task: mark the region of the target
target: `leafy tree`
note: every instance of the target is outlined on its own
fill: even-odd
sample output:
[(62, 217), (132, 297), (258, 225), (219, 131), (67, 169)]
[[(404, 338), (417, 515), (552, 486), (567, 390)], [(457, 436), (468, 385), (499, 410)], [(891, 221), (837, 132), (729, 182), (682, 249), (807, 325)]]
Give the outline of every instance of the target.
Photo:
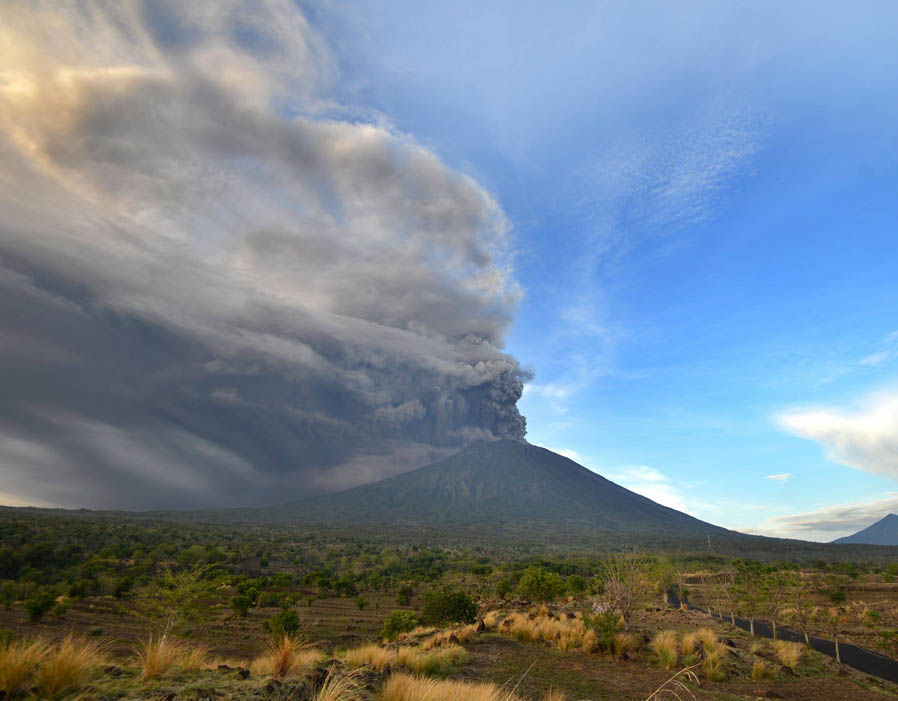
[(507, 599), (515, 589), (514, 581), (509, 576), (504, 576), (496, 582), (495, 590), (496, 596), (502, 599)]
[(408, 611), (398, 610), (390, 613), (385, 620), (381, 633), (382, 637), (393, 641), (399, 634), (413, 630), (418, 624), (418, 620), (414, 613)]
[(425, 604), (422, 616), (423, 623), (435, 625), (454, 623), (473, 623), (476, 617), (477, 611), (476, 603), (464, 592), (450, 589), (432, 590), (425, 595)]
[(211, 566), (205, 566), (174, 573), (169, 569), (164, 570), (158, 579), (144, 588), (139, 594), (136, 600), (137, 608), (149, 619), (159, 625), (163, 639), (182, 621), (196, 618), (199, 602), (211, 596), (217, 588), (217, 584), (211, 577)]
[(14, 581), (5, 581), (0, 588), (0, 604), (2, 604), (7, 611), (10, 610), (13, 604), (16, 600), (16, 586)]
[(36, 590), (25, 602), (25, 607), (29, 620), (34, 623), (39, 622), (43, 617), (55, 604), (55, 598), (49, 590), (41, 588)]
[(567, 590), (574, 595), (581, 594), (586, 590), (586, 582), (584, 578), (576, 574), (568, 576), (567, 583)]
[(252, 600), (247, 596), (240, 594), (238, 594), (231, 599), (231, 606), (232, 610), (241, 617), (245, 617), (252, 605)]
[(561, 576), (554, 572), (550, 572), (541, 567), (528, 567), (522, 576), (518, 585), (518, 592), (524, 598), (536, 601), (549, 602), (562, 595), (565, 589), (565, 583)]
[(414, 590), (412, 586), (406, 583), (401, 586), (397, 591), (396, 600), (398, 605), (403, 606), (407, 606), (410, 604), (411, 598), (414, 594)]
[(267, 628), (277, 640), (286, 637), (293, 637), (299, 630), (301, 623), (300, 619), (296, 611), (291, 609), (283, 610), (266, 622)]
[(357, 607), (360, 611), (364, 609), (367, 605), (368, 601), (365, 597), (361, 595), (355, 598), (355, 603)]

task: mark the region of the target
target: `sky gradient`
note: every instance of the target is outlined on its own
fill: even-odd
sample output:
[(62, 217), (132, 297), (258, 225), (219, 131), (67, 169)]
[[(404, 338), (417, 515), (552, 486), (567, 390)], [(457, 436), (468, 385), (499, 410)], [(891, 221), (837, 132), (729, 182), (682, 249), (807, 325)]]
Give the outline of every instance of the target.
[[(163, 3), (9, 4), (0, 11), (2, 166), (3, 356), (11, 391), (0, 407), (5, 502), (108, 507), (136, 475), (158, 501), (188, 490), (182, 504), (265, 500), (271, 489), (311, 490), (355, 484), (440, 456), (473, 438), (519, 434), (525, 415), (528, 440), (564, 454), (631, 489), (718, 525), (772, 535), (831, 541), (898, 509), (898, 51), (898, 12), (893, 3), (593, 3), (494, 3), (488, 8), (451, 3), (272, 3), (259, 14), (231, 2), (180, 9)], [(102, 497), (75, 488), (83, 475), (111, 484)], [(121, 474), (122, 455), (143, 455)], [(134, 390), (136, 375), (153, 385)]]

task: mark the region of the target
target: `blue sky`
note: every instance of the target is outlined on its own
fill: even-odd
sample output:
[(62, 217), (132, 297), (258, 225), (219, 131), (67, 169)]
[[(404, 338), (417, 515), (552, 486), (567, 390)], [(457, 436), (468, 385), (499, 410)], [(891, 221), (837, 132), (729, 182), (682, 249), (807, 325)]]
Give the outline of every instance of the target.
[[(724, 526), (829, 540), (898, 508), (898, 423), (889, 402), (898, 387), (898, 211), (898, 52), (894, 51), (898, 12), (892, 3), (613, 3), (597, 3), (585, 14), (581, 3), (428, 4), (391, 2), (306, 8), (339, 57), (341, 100), (415, 138), (492, 191), (512, 223), (515, 276), (525, 293), (506, 348), (536, 374), (521, 403), (532, 442), (560, 450), (624, 484)], [(881, 434), (869, 434), (872, 414), (885, 416)]]
[[(898, 10), (893, 2), (595, 2), (307, 2), (303, 0), (60, 4), (10, 0), (0, 6), (0, 289), (0, 503), (134, 509), (265, 504), (369, 482), (435, 460), (479, 438), (520, 437), (526, 415), (529, 438), (657, 500), (726, 527), (828, 541), (898, 511), (898, 310)], [(523, 390), (519, 363), (534, 375)]]

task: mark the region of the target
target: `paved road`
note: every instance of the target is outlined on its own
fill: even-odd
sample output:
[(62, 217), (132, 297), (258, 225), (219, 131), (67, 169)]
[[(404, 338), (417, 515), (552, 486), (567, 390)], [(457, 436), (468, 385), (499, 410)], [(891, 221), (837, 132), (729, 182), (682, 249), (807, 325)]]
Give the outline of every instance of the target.
[[(898, 684), (898, 661), (874, 651), (851, 644), (839, 642), (839, 650), (841, 662), (868, 674), (893, 682)], [(831, 657), (835, 658), (835, 645), (833, 641), (810, 636), (809, 640), (812, 648)], [(804, 635), (777, 626), (777, 637), (783, 640), (805, 643)], [(772, 639), (772, 627), (767, 623), (756, 619), (754, 625), (755, 635)], [(675, 608), (679, 608), (681, 603), (676, 586), (669, 588), (667, 593), (669, 603)], [(750, 630), (750, 621), (737, 617), (735, 621), (737, 626), (745, 630)], [(687, 603), (687, 608), (707, 614), (705, 610)], [(711, 617), (730, 622), (730, 618), (711, 613)]]

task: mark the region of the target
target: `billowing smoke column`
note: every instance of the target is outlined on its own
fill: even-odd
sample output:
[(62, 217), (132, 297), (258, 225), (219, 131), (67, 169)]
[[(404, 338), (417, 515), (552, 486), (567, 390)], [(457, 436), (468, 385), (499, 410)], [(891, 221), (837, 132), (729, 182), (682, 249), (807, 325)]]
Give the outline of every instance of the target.
[(276, 502), (375, 479), (433, 460), (478, 438), (524, 437), (526, 423), (516, 407), (526, 375), (500, 347), (519, 297), (505, 262), (506, 222), (500, 207), (475, 181), (447, 167), (432, 153), (386, 127), (351, 120), (325, 96), (336, 75), (328, 52), (292, 2), (245, 6), (223, 3), (45, 5), (13, 1), (0, 8), (0, 276), (0, 502), (143, 508)]

